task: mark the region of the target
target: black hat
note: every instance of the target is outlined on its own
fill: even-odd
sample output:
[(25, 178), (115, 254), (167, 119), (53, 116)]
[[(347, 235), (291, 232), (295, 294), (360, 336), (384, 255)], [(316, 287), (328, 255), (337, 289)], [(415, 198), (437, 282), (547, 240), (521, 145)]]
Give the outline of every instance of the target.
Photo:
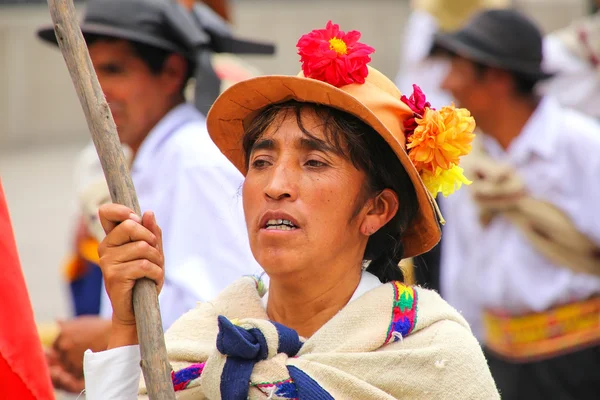
[(488, 66), (500, 68), (522, 74), (536, 80), (551, 78), (552, 74), (542, 71), (542, 34), (535, 24), (522, 14), (514, 10), (506, 9), (497, 10), (488, 10), (478, 13), (469, 20), (464, 28), (453, 33), (444, 34), (439, 33), (435, 36), (433, 50), (444, 49), (465, 58)]
[[(168, 13), (169, 1), (163, 0), (87, 0), (83, 22), (79, 25), (84, 36), (94, 35), (117, 38), (147, 45), (161, 49), (178, 53), (190, 57), (193, 51), (182, 37), (173, 28), (168, 19)], [(58, 45), (53, 26), (47, 26), (40, 29), (37, 33), (40, 38), (53, 44)]]
[[(162, 0), (88, 0), (86, 4), (86, 9), (83, 21), (80, 26), (84, 36), (94, 35), (118, 38), (152, 46), (161, 49), (178, 53), (192, 58), (196, 47), (206, 45), (214, 52), (226, 52), (240, 54), (274, 54), (274, 45), (233, 38), (230, 26), (206, 5), (195, 5), (192, 13), (187, 13), (176, 1)], [(42, 40), (58, 45), (53, 26), (46, 26), (36, 32)]]
[[(234, 38), (229, 24), (205, 4), (196, 4), (190, 13), (175, 0), (88, 0), (84, 18), (80, 27), (84, 37), (92, 35), (122, 39), (181, 54), (195, 64), (196, 91), (195, 102), (198, 109), (206, 114), (220, 92), (220, 80), (213, 69), (211, 63), (210, 53), (257, 54), (270, 55), (275, 52), (275, 45)], [(53, 25), (39, 29), (37, 33), (42, 40), (58, 45)]]

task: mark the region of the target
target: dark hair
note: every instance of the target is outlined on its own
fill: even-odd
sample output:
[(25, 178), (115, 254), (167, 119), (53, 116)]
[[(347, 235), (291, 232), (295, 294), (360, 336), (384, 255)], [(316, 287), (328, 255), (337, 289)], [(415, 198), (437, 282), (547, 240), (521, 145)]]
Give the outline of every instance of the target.
[(403, 281), (403, 274), (398, 264), (403, 257), (404, 249), (401, 241), (401, 237), (418, 211), (418, 204), (414, 187), (408, 175), (390, 146), (385, 141), (373, 128), (358, 118), (343, 111), (326, 106), (312, 103), (304, 103), (292, 100), (269, 106), (257, 116), (246, 130), (243, 139), (243, 147), (248, 167), (251, 148), (270, 125), (276, 121), (281, 112), (293, 112), (299, 127), (306, 136), (314, 136), (305, 129), (302, 120), (302, 110), (312, 111), (322, 122), (326, 140), (337, 153), (345, 157), (359, 170), (364, 171), (367, 177), (362, 196), (357, 201), (357, 214), (367, 200), (387, 188), (393, 189), (399, 197), (401, 205), (393, 218), (369, 238), (363, 258), (368, 264), (367, 270), (375, 275), (384, 283), (394, 280)]
[[(153, 75), (159, 75), (163, 70), (164, 64), (169, 55), (174, 54), (173, 52), (137, 42), (107, 36), (88, 34), (84, 36), (88, 46), (99, 40), (111, 42), (122, 40), (127, 41), (132, 47), (134, 54), (146, 64)], [(187, 83), (194, 73), (195, 67), (194, 63), (184, 56), (187, 66), (181, 89), (181, 94), (183, 94)]]

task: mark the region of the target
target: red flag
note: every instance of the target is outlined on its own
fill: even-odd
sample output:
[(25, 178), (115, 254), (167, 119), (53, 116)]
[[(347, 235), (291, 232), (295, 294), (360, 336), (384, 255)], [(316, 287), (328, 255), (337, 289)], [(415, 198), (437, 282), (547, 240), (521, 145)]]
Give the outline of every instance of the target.
[(33, 313), (19, 259), (4, 192), (0, 180), (0, 398), (4, 400), (41, 400), (54, 399), (54, 394), (44, 354), (34, 319)]

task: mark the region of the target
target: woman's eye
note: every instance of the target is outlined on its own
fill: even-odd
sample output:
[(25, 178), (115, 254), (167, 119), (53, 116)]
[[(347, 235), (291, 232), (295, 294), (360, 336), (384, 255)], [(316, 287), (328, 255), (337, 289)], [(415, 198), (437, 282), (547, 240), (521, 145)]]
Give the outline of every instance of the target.
[(308, 160), (305, 164), (306, 166), (313, 167), (322, 167), (327, 166), (327, 164), (321, 161), (317, 160)]
[(255, 168), (259, 169), (268, 166), (269, 162), (263, 159), (257, 159), (252, 162), (252, 167)]

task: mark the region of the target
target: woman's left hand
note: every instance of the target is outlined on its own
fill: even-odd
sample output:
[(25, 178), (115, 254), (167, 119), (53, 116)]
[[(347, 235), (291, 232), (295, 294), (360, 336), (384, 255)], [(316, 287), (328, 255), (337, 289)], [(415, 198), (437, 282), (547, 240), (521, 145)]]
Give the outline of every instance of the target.
[(100, 221), (107, 235), (99, 246), (98, 251), (100, 258), (99, 264), (102, 270), (106, 289), (113, 307), (113, 336), (116, 329), (125, 328), (133, 333), (136, 323), (133, 311), (132, 294), (136, 280), (143, 278), (149, 278), (155, 282), (159, 292), (164, 282), (164, 259), (162, 251), (162, 233), (157, 224), (153, 212), (146, 212), (142, 219), (125, 206), (116, 204), (107, 204), (100, 207), (99, 211)]

